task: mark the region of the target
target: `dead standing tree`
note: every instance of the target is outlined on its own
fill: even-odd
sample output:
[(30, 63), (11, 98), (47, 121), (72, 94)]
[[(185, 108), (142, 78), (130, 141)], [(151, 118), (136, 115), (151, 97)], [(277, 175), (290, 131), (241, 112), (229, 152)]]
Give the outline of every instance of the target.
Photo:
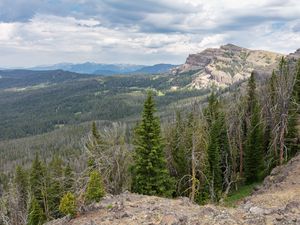
[[(275, 73), (276, 75), (274, 91), (274, 96), (275, 101), (272, 110), (274, 124), (273, 133), (273, 139), (271, 145), (276, 151), (274, 156), (279, 155), (279, 165), (282, 165), (284, 161), (287, 157), (287, 149), (285, 145), (285, 138), (287, 133), (288, 119), (290, 106), (292, 95), (293, 88), (295, 83), (295, 74), (291, 72), (290, 66), (288, 62), (283, 58), (282, 58), (280, 62), (278, 71)], [(279, 148), (279, 154), (277, 154), (277, 145)]]
[(125, 138), (126, 126), (123, 124), (113, 123), (111, 127), (104, 129), (101, 133), (95, 132), (89, 135), (85, 145), (85, 149), (89, 159), (91, 159), (94, 169), (98, 170), (101, 174), (106, 187), (108, 192), (114, 194), (118, 194), (128, 188), (129, 184), (129, 168), (131, 157), (130, 151), (131, 147), (125, 143)]

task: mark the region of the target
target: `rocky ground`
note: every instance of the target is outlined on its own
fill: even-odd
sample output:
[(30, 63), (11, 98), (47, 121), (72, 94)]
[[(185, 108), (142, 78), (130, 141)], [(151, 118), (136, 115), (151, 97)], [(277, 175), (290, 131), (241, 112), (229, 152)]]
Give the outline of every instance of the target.
[(254, 193), (235, 208), (228, 208), (211, 205), (201, 206), (192, 203), (186, 198), (175, 199), (175, 200), (156, 197), (139, 195), (126, 192), (117, 196), (107, 196), (99, 203), (86, 207), (81, 215), (71, 220), (68, 217), (48, 223), (46, 225), (96, 225), (100, 224), (107, 225), (186, 225), (206, 225), (217, 224), (221, 225), (250, 224), (259, 225), (278, 224), (289, 224), (300, 225), (300, 155), (293, 159), (286, 165), (275, 168), (260, 187), (256, 188)]

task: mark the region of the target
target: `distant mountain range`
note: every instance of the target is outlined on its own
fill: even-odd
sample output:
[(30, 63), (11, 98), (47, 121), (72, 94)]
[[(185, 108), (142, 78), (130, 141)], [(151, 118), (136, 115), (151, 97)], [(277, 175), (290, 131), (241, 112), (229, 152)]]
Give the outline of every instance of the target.
[(164, 73), (177, 66), (178, 65), (166, 64), (158, 64), (150, 66), (141, 65), (123, 64), (100, 64), (87, 62), (85, 63), (78, 64), (64, 63), (46, 66), (40, 66), (29, 68), (27, 69), (32, 70), (38, 70), (42, 71), (47, 70), (47, 71), (52, 70), (62, 70), (66, 71), (79, 73), (84, 74), (109, 75), (132, 74), (153, 74)]

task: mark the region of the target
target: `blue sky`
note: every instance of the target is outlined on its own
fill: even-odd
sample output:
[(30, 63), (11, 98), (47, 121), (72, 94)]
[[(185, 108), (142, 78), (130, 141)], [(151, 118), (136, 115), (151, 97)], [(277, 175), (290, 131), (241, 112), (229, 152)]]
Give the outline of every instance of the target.
[(300, 47), (300, 5), (299, 0), (253, 0), (249, 1), (233, 0), (115, 0), (0, 0), (0, 67), (9, 67), (43, 65), (64, 62), (72, 62), (76, 63), (88, 61), (110, 63), (151, 64), (163, 62), (179, 64), (184, 62), (188, 54), (199, 52), (208, 47), (217, 47), (223, 44), (231, 43), (253, 49), (262, 49), (284, 53), (293, 52)]

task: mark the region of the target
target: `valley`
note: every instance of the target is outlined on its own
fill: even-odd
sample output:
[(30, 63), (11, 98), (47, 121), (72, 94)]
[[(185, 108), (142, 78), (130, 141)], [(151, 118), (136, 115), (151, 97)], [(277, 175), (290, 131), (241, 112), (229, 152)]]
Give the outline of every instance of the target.
[[(258, 71), (260, 79), (265, 80), (266, 73), (276, 66), (280, 54), (270, 53), (261, 51), (253, 51), (232, 45), (227, 45), (217, 49), (208, 49), (196, 55), (190, 55), (184, 64), (163, 74), (146, 75), (142, 74), (137, 75), (101, 76), (82, 74), (60, 70), (44, 70), (40, 71), (28, 70), (14, 70), (0, 71), (0, 139), (1, 171), (12, 168), (17, 164), (30, 162), (33, 152), (38, 152), (47, 158), (55, 152), (63, 153), (72, 147), (75, 155), (80, 155), (82, 143), (74, 143), (78, 138), (87, 134), (90, 121), (103, 121), (107, 125), (119, 121), (124, 123), (133, 124), (137, 121), (147, 90), (154, 90), (159, 113), (162, 121), (168, 121), (174, 116), (174, 110), (188, 110), (194, 102), (203, 103), (207, 101), (207, 97), (212, 87), (224, 94), (236, 90), (250, 75), (249, 71), (253, 69)], [(51, 137), (57, 133), (70, 134), (71, 146), (63, 140), (57, 143), (57, 139)], [(253, 59), (254, 55), (260, 55), (255, 63)], [(219, 68), (218, 73), (207, 68)], [(235, 79), (228, 81), (226, 77), (232, 77)], [(232, 71), (225, 69), (233, 67)], [(240, 78), (241, 71), (245, 71)], [(78, 129), (83, 133), (78, 133)]]

